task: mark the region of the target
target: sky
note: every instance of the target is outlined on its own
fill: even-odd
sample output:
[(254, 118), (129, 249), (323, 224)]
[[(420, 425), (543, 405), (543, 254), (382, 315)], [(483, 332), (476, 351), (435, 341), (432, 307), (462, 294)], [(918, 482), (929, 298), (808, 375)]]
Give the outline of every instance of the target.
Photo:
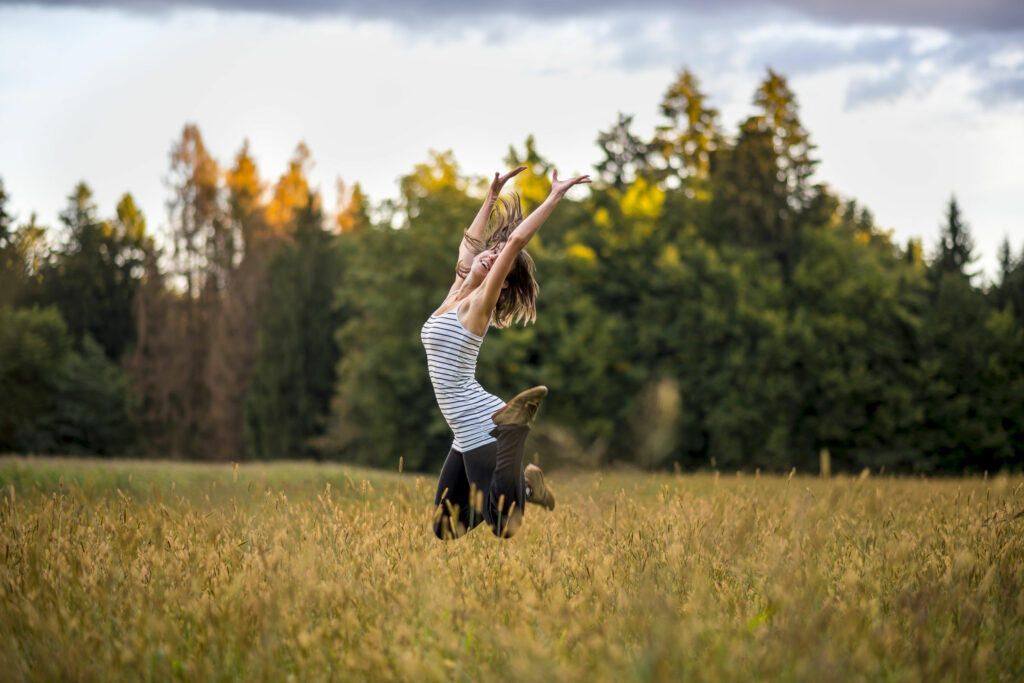
[(916, 236), (933, 252), (949, 199), (954, 193), (976, 241), (979, 269), (995, 277), (999, 242), (1008, 236), (1015, 254), (1024, 251), (1024, 3), (1019, 0), (725, 0), (719, 3), (661, 0), (487, 3), (482, 0), (277, 0), (0, 2), (0, 173), (18, 223), (36, 211), (41, 224), (54, 226), (76, 182), (85, 180), (93, 190), (102, 216), (111, 216), (121, 195), (130, 191), (158, 235), (167, 225), (169, 151), (187, 122), (197, 124), (212, 155), (227, 166), (247, 138), (264, 180), (277, 179), (300, 140), (310, 147), (315, 165), (310, 176), (331, 209), (337, 181), (359, 182), (374, 202), (398, 196), (398, 179), (436, 150), (452, 150), (464, 174), (483, 177), (501, 169), (510, 144), (519, 148), (531, 133), (541, 154), (555, 162), (561, 174), (590, 172), (602, 156), (594, 140), (623, 113), (635, 115), (633, 131), (648, 138), (657, 124), (660, 98), (682, 68), (693, 70), (729, 133), (753, 110), (752, 95), (770, 67), (788, 78), (820, 161), (816, 179), (867, 207), (898, 242)]

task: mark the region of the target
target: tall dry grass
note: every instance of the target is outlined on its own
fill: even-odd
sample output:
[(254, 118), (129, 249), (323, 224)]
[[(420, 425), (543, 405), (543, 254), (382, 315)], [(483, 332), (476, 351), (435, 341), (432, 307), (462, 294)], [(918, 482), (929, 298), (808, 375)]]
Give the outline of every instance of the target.
[(1020, 680), (1024, 673), (1024, 480), (1017, 478), (946, 480), (651, 475), (638, 473), (552, 474), (559, 506), (551, 513), (531, 507), (519, 536), (501, 542), (481, 528), (458, 542), (439, 542), (428, 533), (434, 482), (425, 478), (310, 464), (230, 467), (0, 459), (0, 671), (4, 680), (257, 680), (382, 679), (735, 680)]

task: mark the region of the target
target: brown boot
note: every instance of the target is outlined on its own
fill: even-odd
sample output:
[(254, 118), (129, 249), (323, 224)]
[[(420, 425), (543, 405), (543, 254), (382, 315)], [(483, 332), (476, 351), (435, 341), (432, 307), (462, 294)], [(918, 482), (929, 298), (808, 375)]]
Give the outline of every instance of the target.
[(530, 464), (525, 468), (524, 477), (529, 488), (527, 502), (543, 506), (549, 510), (553, 510), (555, 506), (555, 502), (553, 494), (546, 485), (542, 470), (534, 464)]
[(527, 390), (519, 394), (509, 401), (505, 406), (493, 413), (491, 418), (495, 425), (530, 425), (535, 416), (541, 400), (548, 392), (548, 388), (542, 385)]

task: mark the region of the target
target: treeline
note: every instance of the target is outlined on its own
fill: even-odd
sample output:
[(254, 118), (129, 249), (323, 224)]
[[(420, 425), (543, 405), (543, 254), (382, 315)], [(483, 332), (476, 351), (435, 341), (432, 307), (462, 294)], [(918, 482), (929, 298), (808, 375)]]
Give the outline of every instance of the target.
[[(1024, 257), (1004, 241), (996, 283), (980, 282), (968, 225), (951, 198), (935, 253), (926, 258), (919, 241), (896, 245), (866, 209), (814, 181), (815, 151), (785, 79), (770, 70), (754, 96), (755, 114), (727, 132), (691, 73), (683, 70), (660, 102), (661, 124), (647, 136), (635, 132), (627, 115), (596, 137), (603, 157), (589, 198), (564, 202), (532, 246), (541, 287), (536, 326), (489, 333), (479, 364), (479, 379), (502, 396), (541, 382), (552, 388), (536, 430), (535, 446), (544, 462), (633, 463), (646, 467), (815, 470), (821, 449), (830, 450), (833, 467), (911, 472), (995, 471), (1024, 465)], [(0, 184), (0, 451), (144, 456), (225, 460), (252, 458), (336, 458), (384, 467), (436, 468), (451, 442), (428, 383), (418, 330), (450, 285), (459, 239), (479, 206), (485, 180), (463, 177), (451, 153), (434, 153), (400, 181), (400, 197), (372, 204), (357, 186), (339, 186), (339, 204), (329, 215), (308, 180), (310, 151), (301, 143), (284, 173), (272, 184), (262, 179), (246, 143), (226, 168), (209, 153), (197, 128), (188, 125), (170, 152), (168, 234), (157, 243), (129, 194), (118, 204), (115, 217), (101, 218), (85, 183), (74, 188), (56, 231), (29, 221), (15, 228)], [(529, 166), (516, 187), (529, 209), (545, 198), (551, 167), (530, 138), (504, 162)]]

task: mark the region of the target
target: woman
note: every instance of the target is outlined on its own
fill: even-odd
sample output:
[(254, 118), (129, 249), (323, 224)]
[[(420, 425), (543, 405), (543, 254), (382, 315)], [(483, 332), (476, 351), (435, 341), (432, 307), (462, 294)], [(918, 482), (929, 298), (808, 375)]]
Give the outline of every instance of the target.
[[(546, 487), (541, 470), (531, 463), (524, 473), (522, 465), (526, 437), (546, 387), (533, 387), (506, 403), (484, 390), (475, 378), (476, 359), (488, 326), (505, 327), (520, 320), (525, 324), (536, 319), (535, 299), (538, 291), (532, 259), (524, 248), (571, 186), (591, 182), (587, 175), (560, 181), (554, 171), (550, 196), (525, 219), (517, 198), (508, 200), (499, 196), (504, 183), (525, 169), (523, 165), (502, 176), (496, 173), (485, 200), (460, 245), (455, 279), (446, 298), (424, 325), (420, 334), (427, 355), (428, 370), (439, 406), (454, 435), (453, 445), (442, 467), (435, 499), (434, 533), (441, 539), (455, 539), (485, 520), (498, 537), (509, 538), (521, 525), (524, 504), (531, 501), (553, 510), (555, 498)], [(497, 203), (499, 207), (494, 230), (487, 237), (485, 228)]]

